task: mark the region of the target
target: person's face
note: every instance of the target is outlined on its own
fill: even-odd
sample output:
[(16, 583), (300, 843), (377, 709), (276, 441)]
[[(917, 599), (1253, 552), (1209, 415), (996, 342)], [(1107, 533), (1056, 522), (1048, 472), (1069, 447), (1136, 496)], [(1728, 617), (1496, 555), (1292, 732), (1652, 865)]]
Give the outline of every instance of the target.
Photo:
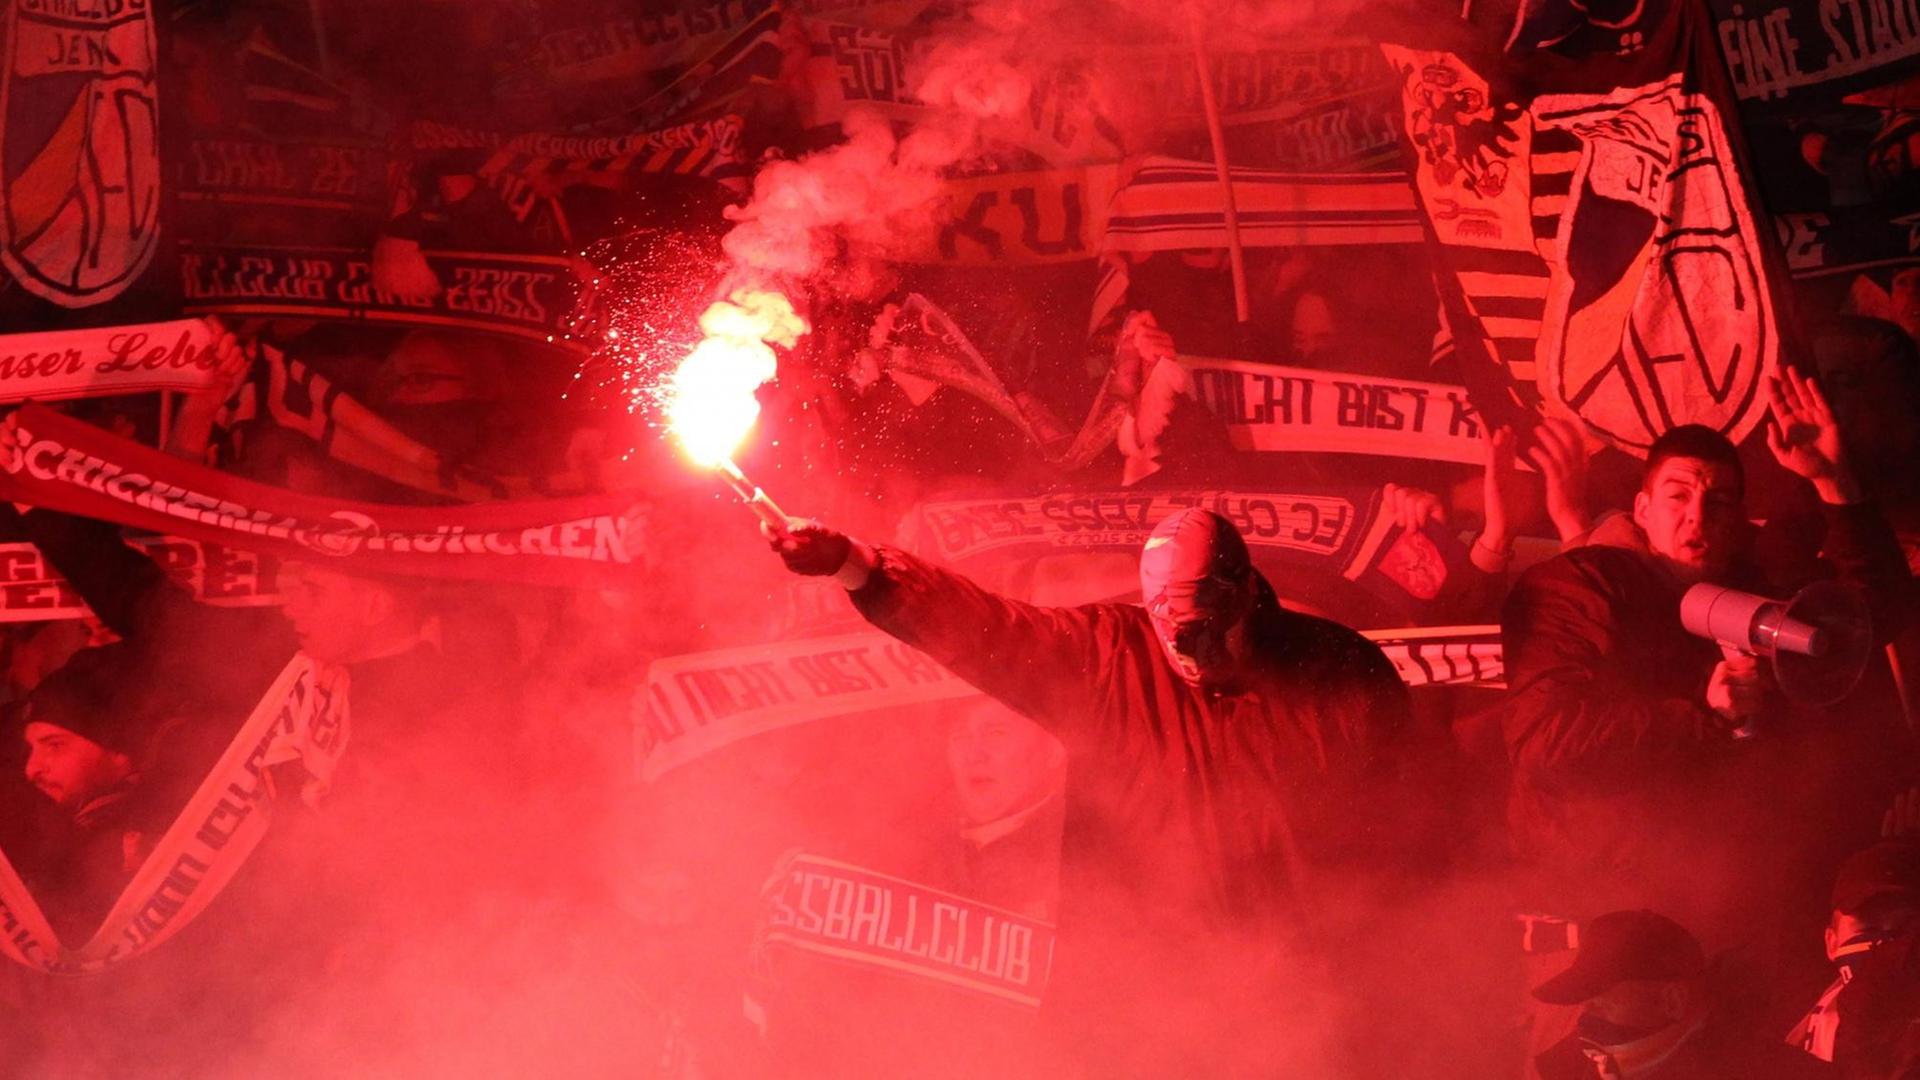
[(1650, 548), (1684, 583), (1711, 580), (1723, 574), (1732, 561), (1745, 515), (1736, 474), (1728, 465), (1678, 456), (1661, 462), (1635, 497), (1634, 520), (1645, 533)]
[(28, 750), (25, 772), (27, 780), (60, 807), (74, 811), (131, 774), (131, 760), (124, 754), (106, 749), (99, 744), (64, 728), (42, 721), (29, 721), (24, 728), (24, 737)]
[(1296, 356), (1302, 358), (1315, 357), (1329, 350), (1334, 344), (1336, 328), (1332, 310), (1326, 299), (1317, 293), (1310, 292), (1300, 296), (1295, 304), (1290, 332), (1290, 344)]
[(301, 648), (316, 659), (332, 662), (351, 662), (359, 658), (367, 644), (369, 634), (379, 620), (378, 585), (311, 564), (290, 563), (283, 566), (278, 576), (285, 617), (291, 622)]
[(1183, 680), (1194, 686), (1217, 685), (1231, 681), (1239, 669), (1237, 656), (1244, 633), (1242, 625), (1252, 602), (1249, 583), (1208, 578), (1192, 589), (1172, 590), (1149, 602), (1148, 610), (1154, 630), (1168, 659)]
[(1583, 1006), (1583, 1018), (1591, 1017), (1623, 1032), (1651, 1033), (1685, 1018), (1690, 1001), (1688, 984), (1678, 980), (1631, 980), (1619, 983)]
[(1053, 750), (1045, 733), (1037, 725), (1001, 707), (984, 707), (971, 710), (949, 730), (947, 757), (963, 813), (969, 824), (985, 824), (1031, 806), (1043, 799), (1053, 778)]

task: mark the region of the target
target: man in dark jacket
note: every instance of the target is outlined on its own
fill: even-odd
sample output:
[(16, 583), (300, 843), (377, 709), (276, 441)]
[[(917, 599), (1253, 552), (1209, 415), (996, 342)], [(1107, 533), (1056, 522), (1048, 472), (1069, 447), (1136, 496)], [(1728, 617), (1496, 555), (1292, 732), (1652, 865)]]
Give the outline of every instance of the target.
[(1363, 878), (1389, 877), (1394, 845), (1418, 834), (1394, 818), (1405, 812), (1408, 703), (1405, 688), (1380, 650), (1346, 627), (1282, 609), (1233, 526), (1217, 514), (1192, 508), (1162, 521), (1145, 545), (1141, 573), (1144, 607), (1116, 603), (1047, 609), (1009, 600), (895, 548), (873, 548), (811, 523), (774, 538), (774, 547), (796, 573), (836, 576), (868, 620), (1050, 730), (1067, 746), (1069, 774), (1062, 858), (1062, 947), (1048, 1009), (1077, 1037), (1095, 1075), (1312, 1071), (1329, 1063), (1331, 1018), (1312, 997), (1311, 956), (1324, 956), (1337, 914), (1330, 898)]
[[(1630, 523), (1603, 524), (1591, 542), (1531, 569), (1516, 585), (1502, 617), (1510, 695), (1504, 733), (1514, 772), (1511, 811), (1514, 840), (1528, 875), (1526, 907), (1576, 919), (1610, 908), (1654, 906), (1696, 927), (1712, 949), (1750, 944), (1770, 954), (1789, 938), (1793, 903), (1818, 901), (1834, 829), (1869, 829), (1890, 792), (1874, 790), (1871, 762), (1896, 756), (1895, 733), (1871, 709), (1832, 710), (1815, 718), (1789, 708), (1753, 657), (1725, 657), (1713, 643), (1687, 634), (1679, 619), (1679, 599), (1690, 583), (1708, 581), (1784, 596), (1741, 558), (1747, 529), (1741, 466), (1728, 441), (1708, 429), (1686, 425), (1663, 436), (1652, 449)], [(1886, 519), (1860, 493), (1846, 465), (1838, 427), (1815, 385), (1791, 372), (1772, 385), (1771, 450), (1783, 466), (1813, 483), (1829, 518), (1825, 555), (1830, 573), (1866, 592), (1880, 633), (1890, 632), (1907, 600), (1911, 579)], [(1848, 807), (1859, 807), (1858, 823), (1843, 822)], [(1758, 737), (1735, 736), (1751, 724)]]
[(1593, 919), (1584, 929), (1575, 960), (1570, 967), (1532, 990), (1541, 1001), (1581, 1009), (1576, 1032), (1542, 1053), (1534, 1062), (1542, 1080), (1789, 1080), (1830, 1074), (1824, 1065), (1733, 1021), (1719, 1003), (1701, 945), (1684, 927), (1650, 910), (1609, 912)]

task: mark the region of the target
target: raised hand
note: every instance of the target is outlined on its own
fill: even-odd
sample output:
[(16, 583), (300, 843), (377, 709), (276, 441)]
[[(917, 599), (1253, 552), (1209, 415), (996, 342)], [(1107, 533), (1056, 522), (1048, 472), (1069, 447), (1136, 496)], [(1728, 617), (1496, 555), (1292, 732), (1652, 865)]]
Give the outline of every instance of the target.
[(1587, 509), (1587, 450), (1581, 427), (1577, 422), (1561, 417), (1547, 416), (1533, 431), (1536, 445), (1527, 450), (1526, 457), (1542, 475), (1545, 485), (1545, 503), (1548, 514), (1563, 544), (1589, 531), (1591, 522)]
[(1780, 465), (1813, 483), (1824, 502), (1849, 503), (1859, 499), (1858, 487), (1846, 462), (1845, 449), (1838, 422), (1816, 382), (1787, 367), (1780, 376), (1769, 379), (1768, 392), (1771, 415), (1766, 434), (1769, 448)]
[(1171, 335), (1161, 329), (1151, 311), (1135, 311), (1126, 318), (1115, 342), (1114, 391), (1127, 400), (1137, 397), (1156, 364), (1176, 357), (1176, 347)]

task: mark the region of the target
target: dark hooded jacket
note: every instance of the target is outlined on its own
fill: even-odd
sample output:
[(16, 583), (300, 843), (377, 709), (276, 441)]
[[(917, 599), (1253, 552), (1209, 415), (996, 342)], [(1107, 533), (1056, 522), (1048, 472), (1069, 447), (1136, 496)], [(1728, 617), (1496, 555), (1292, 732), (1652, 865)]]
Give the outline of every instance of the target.
[[(1067, 747), (1069, 768), (1061, 879), (1062, 939), (1049, 1004), (1104, 1033), (1102, 1048), (1131, 1056), (1093, 1066), (1118, 1071), (1211, 1068), (1188, 1052), (1247, 1051), (1232, 1068), (1277, 1065), (1243, 1023), (1301, 986), (1302, 957), (1343, 913), (1334, 882), (1380, 871), (1416, 832), (1405, 825), (1410, 716), (1407, 691), (1381, 650), (1355, 632), (1332, 622), (1283, 610), (1262, 578), (1250, 627), (1254, 669), (1238, 693), (1215, 693), (1183, 682), (1162, 652), (1144, 608), (1118, 603), (1051, 609), (1008, 600), (900, 550), (882, 547), (871, 579), (851, 597), (868, 620), (1055, 733)], [(1151, 1031), (1168, 1041), (1155, 1049), (1137, 1045)], [(1272, 1034), (1270, 1015), (1256, 1026)]]

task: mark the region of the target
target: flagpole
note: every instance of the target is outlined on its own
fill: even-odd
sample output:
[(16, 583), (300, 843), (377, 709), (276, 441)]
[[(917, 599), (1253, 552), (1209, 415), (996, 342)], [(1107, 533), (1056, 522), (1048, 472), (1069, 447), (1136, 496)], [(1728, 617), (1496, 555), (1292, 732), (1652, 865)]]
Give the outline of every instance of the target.
[(1223, 196), (1228, 248), (1237, 322), (1244, 324), (1250, 320), (1249, 300), (1236, 200), (1227, 156), (1224, 129), (1213, 87), (1204, 40), (1204, 29), (1198, 2), (1188, 5), (1193, 49), (1203, 107), (1208, 127), (1216, 169)]

